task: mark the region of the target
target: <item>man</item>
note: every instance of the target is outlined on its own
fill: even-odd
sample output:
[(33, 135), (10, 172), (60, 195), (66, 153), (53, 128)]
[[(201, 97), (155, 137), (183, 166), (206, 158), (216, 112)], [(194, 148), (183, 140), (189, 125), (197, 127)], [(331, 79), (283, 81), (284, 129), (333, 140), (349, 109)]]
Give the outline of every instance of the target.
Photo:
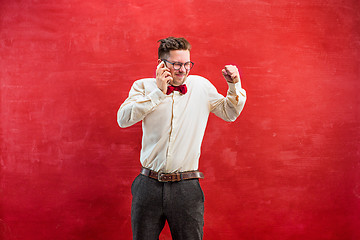
[(188, 74), (195, 63), (190, 61), (190, 52), (191, 46), (186, 39), (170, 37), (165, 39), (159, 40), (160, 44), (158, 51), (158, 65), (156, 71), (156, 78), (148, 78), (135, 81), (127, 98), (118, 111), (117, 120), (120, 127), (128, 127), (142, 120), (143, 137), (140, 158), (142, 166), (141, 172), (134, 181), (131, 188), (133, 196), (131, 214), (132, 221), (133, 239), (138, 240), (157, 240), (167, 220), (174, 240), (198, 240), (203, 238), (204, 212), (204, 196), (199, 183), (199, 178), (203, 178), (203, 174), (198, 171), (198, 165), (201, 145), (210, 112), (227, 121), (235, 121), (242, 110), (246, 99), (246, 92), (241, 87), (240, 77), (237, 67), (232, 65), (225, 66), (222, 73), (229, 86), (228, 92), (226, 97), (219, 94), (214, 86), (205, 78)]

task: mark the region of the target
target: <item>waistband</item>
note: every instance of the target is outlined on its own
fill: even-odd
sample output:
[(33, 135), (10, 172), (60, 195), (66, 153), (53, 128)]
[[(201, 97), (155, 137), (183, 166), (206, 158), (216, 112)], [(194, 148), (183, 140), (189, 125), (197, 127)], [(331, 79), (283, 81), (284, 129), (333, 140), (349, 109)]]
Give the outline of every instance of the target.
[(205, 178), (203, 173), (196, 170), (194, 171), (177, 172), (173, 173), (166, 173), (158, 172), (142, 167), (140, 173), (145, 176), (158, 180), (160, 182), (175, 182), (183, 180), (194, 179), (201, 179)]

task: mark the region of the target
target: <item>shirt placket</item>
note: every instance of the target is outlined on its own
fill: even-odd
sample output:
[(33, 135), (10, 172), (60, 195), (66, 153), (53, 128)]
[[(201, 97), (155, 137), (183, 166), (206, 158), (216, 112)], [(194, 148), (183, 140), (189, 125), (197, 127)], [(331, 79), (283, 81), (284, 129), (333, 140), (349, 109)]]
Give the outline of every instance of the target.
[(172, 95), (172, 115), (171, 122), (169, 139), (169, 143), (167, 151), (166, 166), (166, 170), (169, 171), (169, 168), (168, 168), (173, 160), (174, 149), (175, 141), (175, 130), (177, 127), (177, 118), (178, 118), (176, 110), (176, 105), (178, 96), (177, 92), (174, 92)]

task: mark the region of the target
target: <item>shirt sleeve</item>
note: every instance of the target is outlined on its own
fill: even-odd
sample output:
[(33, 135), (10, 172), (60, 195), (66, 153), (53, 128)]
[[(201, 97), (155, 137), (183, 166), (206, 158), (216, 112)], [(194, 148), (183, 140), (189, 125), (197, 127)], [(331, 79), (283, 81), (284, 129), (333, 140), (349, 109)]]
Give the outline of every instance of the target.
[(120, 127), (124, 128), (132, 125), (144, 119), (146, 115), (155, 109), (156, 106), (161, 103), (166, 96), (161, 90), (156, 87), (149, 92), (145, 92), (145, 83), (140, 80), (135, 81), (130, 90), (128, 98), (123, 102), (119, 109), (117, 113), (117, 121)]
[(218, 93), (216, 89), (212, 84), (209, 88), (209, 95), (210, 111), (219, 117), (226, 121), (232, 122), (236, 120), (236, 119), (240, 114), (245, 104), (246, 100), (246, 91), (241, 87), (241, 83), (239, 82), (237, 83), (228, 83), (229, 87), (226, 97)]

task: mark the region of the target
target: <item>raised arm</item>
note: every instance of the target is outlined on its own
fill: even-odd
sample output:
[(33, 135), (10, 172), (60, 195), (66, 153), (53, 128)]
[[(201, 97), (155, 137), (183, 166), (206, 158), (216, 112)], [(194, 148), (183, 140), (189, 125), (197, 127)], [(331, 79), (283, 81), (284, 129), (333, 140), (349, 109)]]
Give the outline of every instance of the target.
[(156, 87), (150, 88), (149, 87), (150, 91), (145, 91), (145, 86), (147, 82), (143, 80), (137, 80), (132, 86), (128, 97), (123, 103), (120, 107), (117, 113), (117, 121), (120, 127), (124, 128), (132, 125), (144, 119), (145, 116), (152, 111), (159, 104), (160, 104), (165, 97), (165, 95), (160, 89)]
[(144, 119), (144, 117), (154, 109), (165, 97), (168, 82), (171, 80), (171, 75), (169, 69), (165, 66), (164, 62), (160, 62), (156, 69), (156, 80), (154, 85), (154, 79), (146, 79), (135, 81), (129, 93), (128, 97), (120, 107), (117, 114), (117, 120), (120, 127), (127, 127), (132, 125)]
[(246, 101), (246, 92), (241, 86), (241, 81), (240, 77), (239, 72), (236, 66), (232, 65), (226, 65), (222, 71), (222, 73), (228, 84), (229, 88), (226, 97), (218, 93), (215, 87), (211, 86), (209, 92), (211, 112), (212, 112), (219, 117), (226, 121), (235, 121), (240, 114), (243, 108)]

